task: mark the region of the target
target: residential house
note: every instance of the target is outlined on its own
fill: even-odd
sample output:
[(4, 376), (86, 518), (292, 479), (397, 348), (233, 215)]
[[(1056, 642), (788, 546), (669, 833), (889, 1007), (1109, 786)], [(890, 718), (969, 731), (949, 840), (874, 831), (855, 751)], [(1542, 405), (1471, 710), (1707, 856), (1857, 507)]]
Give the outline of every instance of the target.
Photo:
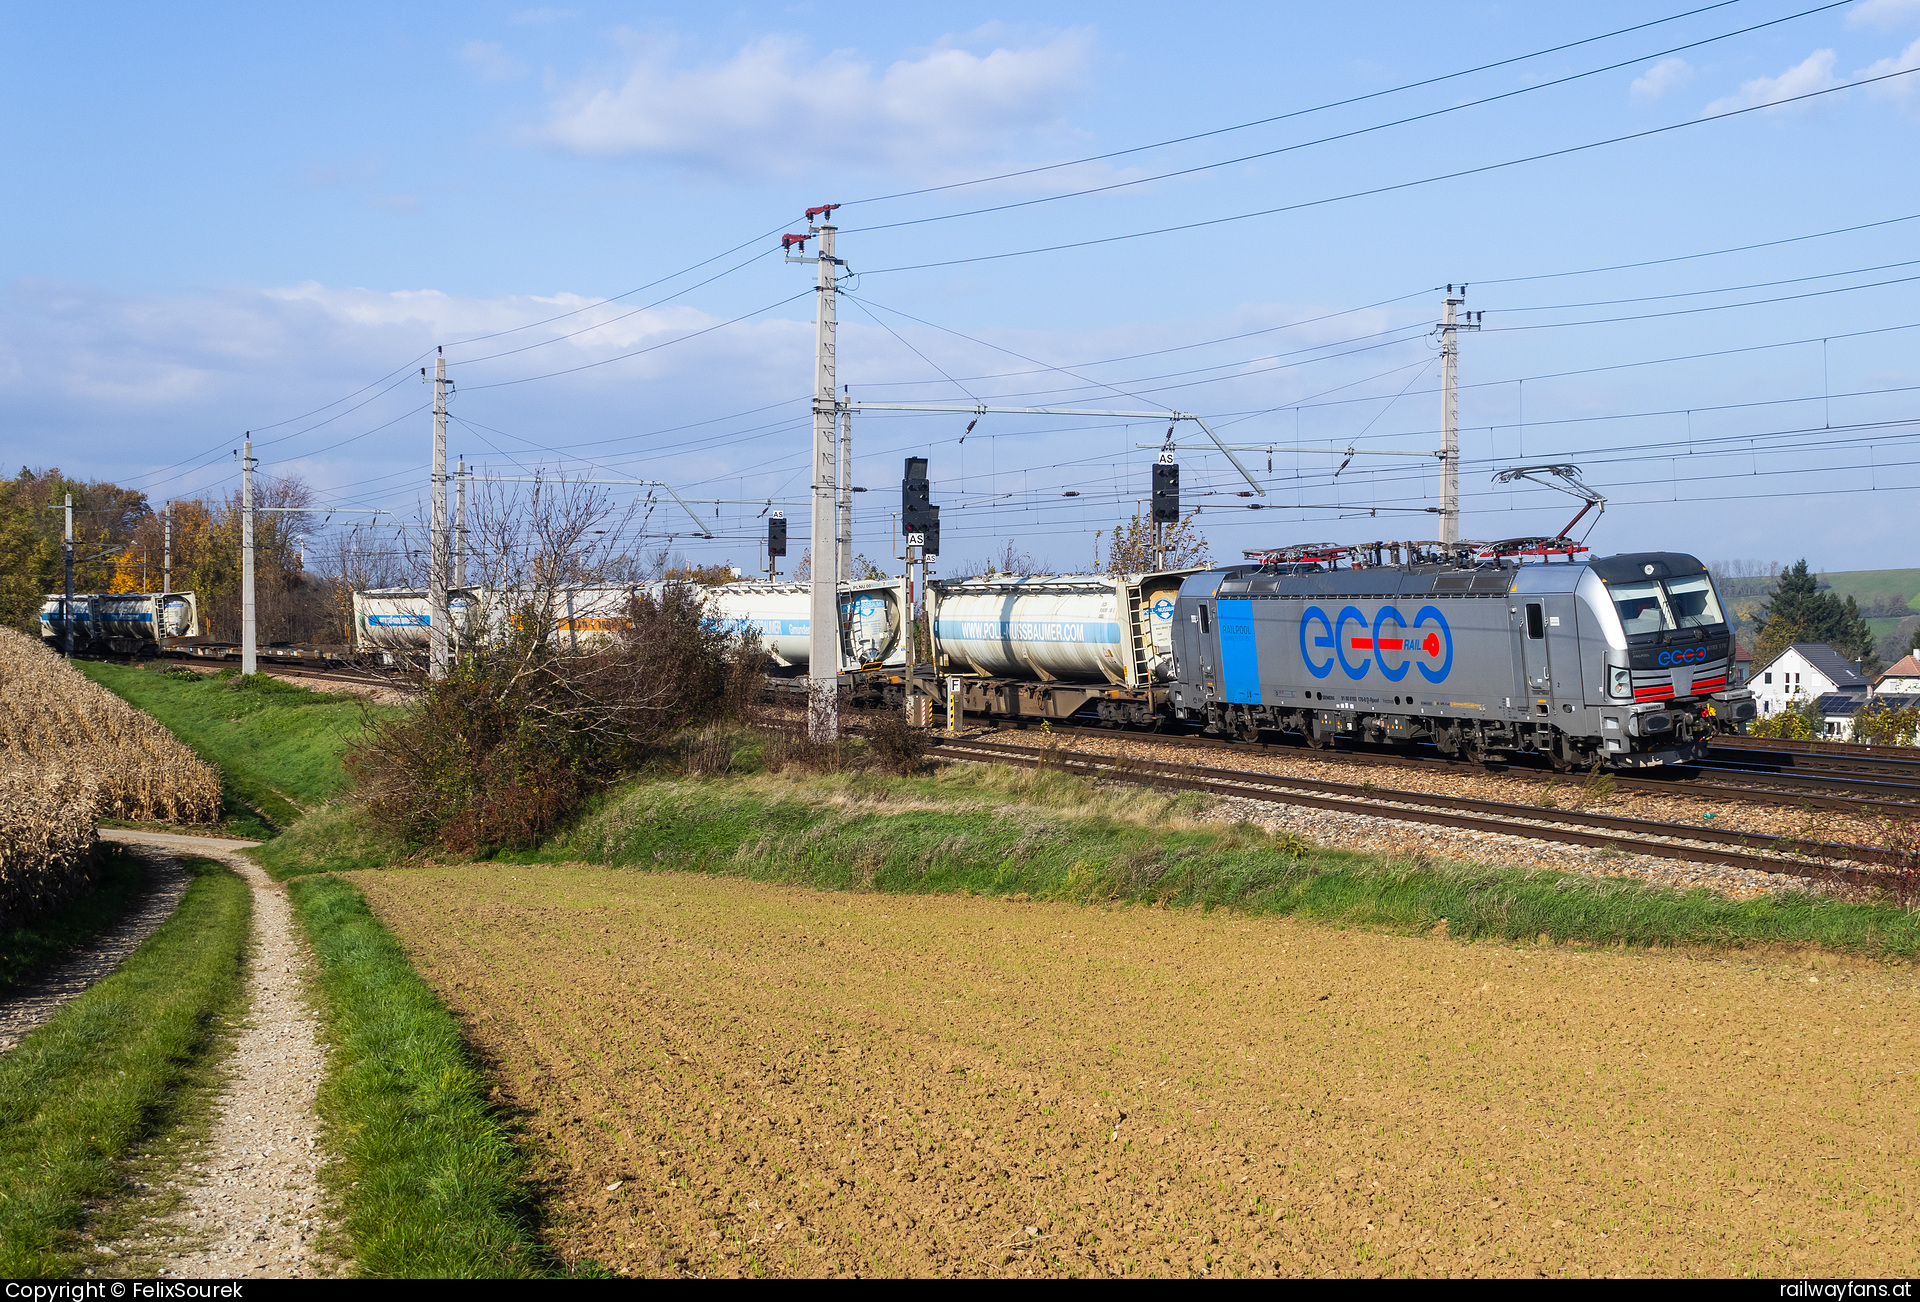
[(1920, 694), (1920, 657), (1910, 653), (1898, 661), (1874, 679), (1872, 689), (1874, 696)]
[(1751, 653), (1735, 640), (1734, 651), (1729, 668), (1728, 683), (1729, 688), (1737, 687), (1746, 685), (1752, 676), (1753, 665)]
[(1827, 736), (1844, 740), (1850, 735), (1852, 717), (1865, 702), (1872, 688), (1858, 667), (1826, 644), (1792, 644), (1764, 666), (1748, 684), (1759, 704), (1762, 717), (1798, 707), (1810, 700), (1818, 700)]

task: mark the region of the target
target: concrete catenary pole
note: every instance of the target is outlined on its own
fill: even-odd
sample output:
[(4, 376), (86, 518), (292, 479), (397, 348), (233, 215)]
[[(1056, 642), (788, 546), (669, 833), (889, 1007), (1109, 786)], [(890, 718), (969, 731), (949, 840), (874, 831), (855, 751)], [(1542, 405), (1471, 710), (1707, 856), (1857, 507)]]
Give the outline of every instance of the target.
[(454, 521), (453, 583), (455, 587), (464, 588), (466, 584), (466, 508), (467, 480), (463, 455), (458, 460), (456, 472), (456, 503)]
[(443, 349), (437, 349), (434, 369), (432, 467), (428, 593), (429, 597), (429, 627), (430, 677), (436, 681), (445, 677), (449, 660), (449, 604), (448, 591), (446, 449), (446, 366)]
[(841, 414), (838, 462), (836, 571), (838, 581), (844, 583), (852, 580), (852, 505), (853, 491), (851, 409), (843, 404)]
[(70, 659), (74, 651), (74, 632), (75, 618), (73, 608), (74, 531), (72, 493), (66, 493), (65, 498), (63, 561), (64, 574), (63, 637), (65, 655)]
[(829, 209), (815, 230), (819, 240), (817, 260), (816, 385), (813, 409), (814, 442), (812, 462), (810, 611), (808, 702), (809, 736), (819, 743), (839, 740), (837, 685), (840, 663), (836, 569), (836, 429), (838, 412), (836, 381), (836, 230)]
[(1441, 460), (1440, 541), (1450, 544), (1458, 542), (1460, 517), (1458, 479), (1459, 457), (1457, 372), (1459, 331), (1479, 329), (1470, 312), (1465, 320), (1457, 318), (1456, 309), (1464, 304), (1467, 285), (1454, 286), (1449, 283), (1444, 301), (1442, 321), (1438, 328), (1441, 334), (1443, 455)]
[(242, 581), (241, 631), (242, 635), (242, 676), (249, 676), (257, 673), (253, 483), (254, 460), (251, 454), (250, 435), (243, 443), (242, 468), (242, 517), (241, 521)]
[(173, 515), (173, 504), (170, 500), (165, 506), (163, 514), (163, 592), (171, 592), (171, 542)]

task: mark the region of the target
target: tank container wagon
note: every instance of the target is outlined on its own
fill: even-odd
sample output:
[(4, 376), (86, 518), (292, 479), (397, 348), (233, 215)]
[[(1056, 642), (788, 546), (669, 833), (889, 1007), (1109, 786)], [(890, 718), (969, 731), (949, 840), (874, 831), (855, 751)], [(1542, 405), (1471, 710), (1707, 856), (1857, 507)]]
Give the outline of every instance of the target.
[(994, 715), (1062, 720), (1084, 713), (1110, 724), (1148, 724), (1169, 718), (1167, 693), (1176, 676), (1174, 629), (1176, 604), (1183, 579), (1196, 571), (1185, 569), (1117, 575), (1005, 575), (929, 582), (928, 591), (936, 663), (949, 688), (958, 691), (963, 710)]
[[(810, 672), (810, 585), (803, 582), (746, 582), (721, 584), (706, 590), (708, 616), (730, 629), (756, 633), (780, 677), (796, 677)], [(899, 578), (841, 583), (838, 590), (840, 674), (876, 673), (904, 669), (906, 658), (905, 579)]]
[[(809, 663), (809, 588), (807, 584), (743, 582), (702, 589), (707, 618), (729, 628), (756, 633), (780, 677), (805, 674)], [(840, 593), (841, 673), (871, 674), (904, 669), (904, 579), (843, 583)], [(391, 588), (354, 593), (355, 650), (396, 658), (427, 654), (431, 627), (428, 593), (416, 588)], [(627, 623), (627, 604), (641, 590), (659, 594), (665, 583), (610, 585), (562, 589), (554, 592), (553, 635), (575, 649), (601, 642)], [(450, 615), (459, 636), (470, 637), (500, 626), (516, 599), (525, 599), (526, 593), (475, 588), (450, 590)]]
[(194, 591), (159, 593), (75, 594), (71, 599), (62, 594), (47, 594), (38, 618), (42, 640), (57, 649), (63, 646), (69, 619), (73, 625), (75, 650), (124, 654), (157, 653), (166, 649), (171, 641), (202, 637), (199, 601)]
[(1491, 544), (1370, 544), (1360, 547), (1313, 546), (1250, 554), (1255, 562), (1191, 574), (1181, 585), (1174, 617), (1176, 676), (1167, 693), (1171, 719), (1209, 732), (1253, 739), (1265, 732), (1298, 732), (1317, 748), (1340, 736), (1363, 742), (1431, 742), (1443, 752), (1481, 760), (1494, 753), (1537, 753), (1561, 770), (1600, 763), (1624, 769), (1703, 760), (1709, 738), (1755, 717), (1752, 693), (1728, 682), (1732, 634), (1706, 567), (1690, 554), (1653, 552), (1582, 558), (1585, 549), (1561, 539), (1527, 539)]
[[(353, 593), (352, 646), (356, 653), (378, 657), (390, 664), (398, 657), (425, 655), (430, 651), (431, 623), (429, 594), (422, 588), (395, 588), (358, 590)], [(454, 589), (449, 592), (450, 621), (460, 636), (470, 636), (487, 600), (483, 589)]]

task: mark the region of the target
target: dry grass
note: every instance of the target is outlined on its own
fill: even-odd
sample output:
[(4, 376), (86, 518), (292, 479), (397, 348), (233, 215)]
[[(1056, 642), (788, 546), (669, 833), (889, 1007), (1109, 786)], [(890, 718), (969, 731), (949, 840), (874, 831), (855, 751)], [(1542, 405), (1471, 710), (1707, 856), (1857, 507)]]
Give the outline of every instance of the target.
[(216, 772), (151, 717), (83, 676), (32, 638), (0, 628), (0, 925), (8, 925), (69, 895), (90, 876), (95, 819), (103, 817), (197, 823), (217, 818), (222, 791)]

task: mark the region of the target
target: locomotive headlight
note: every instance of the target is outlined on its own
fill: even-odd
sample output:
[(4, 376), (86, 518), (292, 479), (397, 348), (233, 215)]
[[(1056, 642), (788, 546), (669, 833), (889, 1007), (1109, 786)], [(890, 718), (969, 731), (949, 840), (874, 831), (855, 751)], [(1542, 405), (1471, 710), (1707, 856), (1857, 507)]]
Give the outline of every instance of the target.
[(1610, 696), (1620, 698), (1630, 697), (1632, 692), (1630, 668), (1622, 666), (1614, 666), (1609, 668), (1608, 691)]

